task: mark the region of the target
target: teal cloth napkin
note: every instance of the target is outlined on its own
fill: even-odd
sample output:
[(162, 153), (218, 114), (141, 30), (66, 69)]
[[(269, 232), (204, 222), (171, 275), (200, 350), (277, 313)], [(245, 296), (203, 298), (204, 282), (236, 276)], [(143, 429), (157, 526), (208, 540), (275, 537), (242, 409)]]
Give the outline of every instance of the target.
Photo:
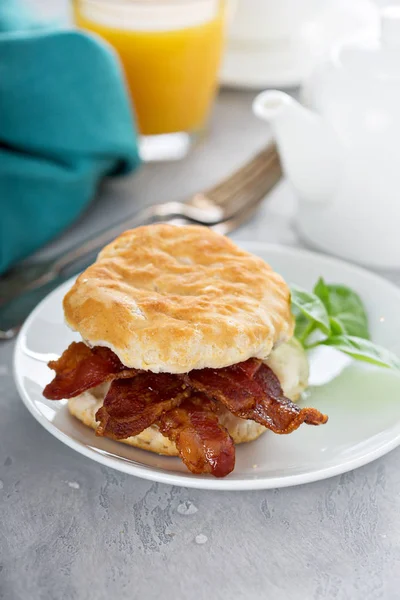
[(28, 255), (54, 237), (74, 221), (93, 197), (102, 176), (122, 174), (133, 170), (139, 163), (135, 126), (124, 84), (121, 68), (113, 50), (99, 38), (82, 32), (54, 27), (44, 27), (29, 14), (25, 6), (15, 0), (0, 0), (0, 274), (16, 261)]

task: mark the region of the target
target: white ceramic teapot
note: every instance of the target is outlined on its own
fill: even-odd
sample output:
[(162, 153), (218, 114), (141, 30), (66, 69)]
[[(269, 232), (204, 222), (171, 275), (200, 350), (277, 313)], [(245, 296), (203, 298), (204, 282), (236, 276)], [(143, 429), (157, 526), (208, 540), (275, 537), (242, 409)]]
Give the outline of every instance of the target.
[(293, 185), (300, 200), (298, 224), (300, 234), (313, 245), (328, 252), (375, 267), (400, 269), (400, 4), (382, 9), (381, 39), (376, 41), (347, 42), (333, 48), (328, 60), (318, 67), (303, 90), (303, 100), (307, 103), (307, 108), (283, 92), (273, 90), (264, 92), (255, 99), (254, 110), (257, 115), (271, 124), (278, 145), (286, 175)]

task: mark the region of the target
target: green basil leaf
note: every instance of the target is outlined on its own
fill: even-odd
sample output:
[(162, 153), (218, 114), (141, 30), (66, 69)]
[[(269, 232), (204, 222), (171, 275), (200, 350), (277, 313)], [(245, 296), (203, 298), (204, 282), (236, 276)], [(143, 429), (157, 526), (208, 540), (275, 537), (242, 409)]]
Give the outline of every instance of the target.
[(326, 284), (322, 277), (320, 278), (315, 287), (314, 292), (321, 300), (325, 306), (329, 316), (335, 320), (330, 323), (334, 334), (344, 334), (363, 338), (370, 339), (367, 315), (362, 301), (358, 294), (344, 285)]
[(299, 340), (303, 342), (305, 341), (305, 337), (307, 337), (307, 332), (309, 327), (310, 321), (301, 311), (297, 309), (297, 311), (293, 305), (292, 310), (295, 320), (295, 331), (294, 336)]
[(353, 336), (340, 335), (331, 337), (322, 342), (325, 345), (333, 347), (340, 351), (349, 355), (358, 360), (374, 364), (383, 367), (392, 368), (400, 370), (400, 358), (391, 352), (382, 347), (375, 344), (369, 340)]
[(299, 287), (292, 284), (291, 289), (291, 298), (292, 306), (297, 309), (306, 317), (311, 321), (315, 323), (315, 326), (322, 330), (324, 334), (329, 335), (330, 333), (330, 326), (328, 313), (324, 305), (318, 296)]
[(346, 334), (345, 328), (344, 327), (340, 321), (334, 317), (329, 317), (329, 319), (331, 327), (331, 335), (334, 335), (333, 336)]
[(329, 289), (327, 285), (322, 277), (320, 277), (315, 285), (313, 290), (314, 294), (318, 296), (324, 304), (329, 314), (330, 307), (329, 302), (329, 296), (330, 294)]

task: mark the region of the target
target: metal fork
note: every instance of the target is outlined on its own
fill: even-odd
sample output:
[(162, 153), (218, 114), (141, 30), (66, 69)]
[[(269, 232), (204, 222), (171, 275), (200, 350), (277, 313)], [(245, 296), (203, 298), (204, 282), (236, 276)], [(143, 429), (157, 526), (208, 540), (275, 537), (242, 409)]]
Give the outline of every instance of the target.
[(10, 339), (15, 336), (21, 323), (35, 305), (53, 289), (90, 264), (99, 250), (124, 230), (145, 224), (156, 222), (182, 222), (206, 225), (225, 233), (232, 231), (252, 215), (263, 198), (281, 178), (282, 173), (278, 155), (274, 145), (269, 145), (238, 170), (222, 182), (210, 189), (196, 194), (185, 202), (170, 202), (149, 207), (130, 218), (98, 233), (81, 244), (73, 247), (51, 259), (33, 263), (22, 264), (9, 271), (0, 281), (0, 339)]

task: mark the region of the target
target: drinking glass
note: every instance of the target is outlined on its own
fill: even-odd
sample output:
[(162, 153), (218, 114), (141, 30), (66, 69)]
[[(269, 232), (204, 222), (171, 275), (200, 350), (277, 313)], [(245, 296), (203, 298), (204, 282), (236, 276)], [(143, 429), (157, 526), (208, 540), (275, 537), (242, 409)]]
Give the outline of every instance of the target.
[(140, 149), (144, 160), (162, 160), (182, 158), (187, 152), (193, 141), (205, 128), (217, 87), (217, 78), (223, 45), (226, 7), (225, 0), (73, 0), (73, 9), (75, 21), (78, 26), (96, 33), (109, 42), (119, 54), (124, 70), (127, 84), (135, 111), (140, 135)]

